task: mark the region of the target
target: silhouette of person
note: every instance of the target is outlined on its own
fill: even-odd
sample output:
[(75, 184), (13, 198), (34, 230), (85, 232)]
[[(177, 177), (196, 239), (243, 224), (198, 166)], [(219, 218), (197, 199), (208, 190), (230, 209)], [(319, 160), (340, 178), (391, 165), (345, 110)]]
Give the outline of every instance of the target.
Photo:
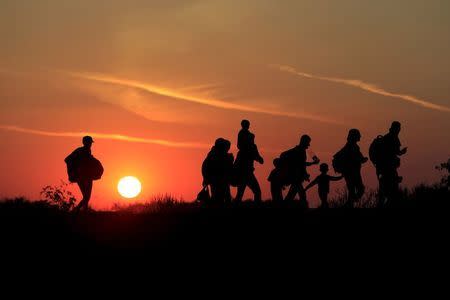
[[(254, 165), (254, 160), (263, 165), (264, 160), (259, 153), (257, 146), (254, 141), (255, 136), (252, 134), (247, 136), (248, 140), (246, 140), (244, 145), (241, 145), (241, 148), (238, 152), (234, 166), (235, 175), (237, 180), (237, 193), (235, 199), (236, 202), (241, 202), (246, 188), (248, 186), (254, 194), (254, 200), (257, 204), (261, 202), (261, 189), (258, 181), (254, 173), (255, 168)], [(241, 129), (240, 133), (243, 131)]]
[(210, 185), (211, 189), (211, 200), (216, 203), (231, 202), (230, 183), (234, 158), (233, 154), (228, 152), (230, 150), (231, 144), (228, 140), (222, 138), (218, 138), (208, 154), (202, 165), (203, 185), (205, 186)]
[(323, 162), (320, 166), (320, 170), (321, 174), (317, 176), (314, 180), (305, 187), (305, 191), (306, 191), (312, 187), (317, 184), (318, 186), (318, 191), (319, 197), (321, 201), (321, 204), (319, 208), (327, 208), (329, 207), (328, 202), (328, 196), (330, 189), (330, 181), (337, 181), (341, 180), (344, 176), (332, 176), (328, 175), (329, 168), (328, 164), (324, 163)]
[(274, 168), (269, 175), (268, 180), (270, 183), (272, 201), (277, 202), (281, 202), (283, 199), (282, 191), (283, 189), (283, 182), (280, 158), (275, 158), (273, 161)]
[(361, 137), (360, 131), (357, 129), (351, 129), (348, 134), (347, 141), (346, 145), (342, 149), (344, 156), (344, 166), (342, 174), (345, 180), (348, 191), (348, 200), (346, 206), (353, 207), (355, 203), (364, 195), (365, 187), (362, 180), (361, 171), (362, 164), (366, 163), (368, 160), (368, 158), (363, 156), (360, 150), (358, 143), (360, 141)]
[(400, 166), (400, 156), (401, 156), (407, 153), (407, 147), (401, 149), (401, 143), (399, 138), (399, 134), (401, 130), (401, 123), (397, 121), (392, 122), (392, 123), (388, 133), (383, 138), (383, 153), (380, 153), (380, 161), (376, 166), (379, 183), (379, 206), (383, 206), (386, 202), (388, 203), (397, 198), (400, 184), (403, 178), (398, 175), (398, 169)]
[(252, 144), (254, 144), (255, 135), (249, 131), (250, 126), (250, 122), (249, 121), (245, 119), (241, 121), (241, 129), (238, 134), (238, 139), (237, 146), (238, 150), (240, 150), (249, 151), (252, 146)]
[(91, 161), (92, 161), (93, 157), (91, 153), (91, 148), (94, 141), (91, 136), (84, 136), (82, 140), (83, 146), (76, 149), (70, 155), (65, 158), (65, 161), (68, 167), (69, 179), (72, 182), (76, 182), (79, 187), (83, 197), (79, 204), (75, 207), (74, 211), (78, 212), (82, 209), (86, 211), (88, 210), (88, 204), (90, 200), (92, 191), (93, 184), (93, 180), (86, 170), (88, 169)]
[(312, 162), (307, 162), (307, 157), (306, 150), (310, 147), (311, 139), (309, 135), (302, 135), (299, 144), (293, 148), (284, 152), (280, 156), (283, 172), (285, 177), (284, 182), (291, 186), (285, 198), (286, 201), (293, 201), (298, 193), (301, 202), (307, 207), (306, 194), (304, 189), (302, 183), (309, 180), (309, 175), (307, 172), (306, 168), (312, 165), (319, 164), (320, 161), (315, 155)]

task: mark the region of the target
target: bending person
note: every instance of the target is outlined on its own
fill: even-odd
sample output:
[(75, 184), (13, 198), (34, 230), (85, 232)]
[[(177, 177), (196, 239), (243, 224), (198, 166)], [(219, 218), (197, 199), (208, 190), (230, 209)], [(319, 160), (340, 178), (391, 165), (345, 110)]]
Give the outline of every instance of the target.
[(211, 189), (211, 198), (213, 202), (218, 203), (231, 202), (230, 183), (234, 157), (229, 151), (231, 144), (229, 141), (222, 138), (218, 138), (208, 154), (202, 165), (203, 185), (205, 186), (210, 185)]

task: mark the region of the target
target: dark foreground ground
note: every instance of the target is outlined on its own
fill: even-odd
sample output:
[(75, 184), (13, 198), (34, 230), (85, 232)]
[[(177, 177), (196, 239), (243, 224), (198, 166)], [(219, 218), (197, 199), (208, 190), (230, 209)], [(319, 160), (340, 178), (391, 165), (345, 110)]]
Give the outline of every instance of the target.
[[(60, 285), (66, 287), (64, 293), (81, 290), (83, 295), (89, 286), (114, 291), (126, 282), (148, 291), (163, 287), (165, 293), (185, 293), (184, 286), (214, 297), (228, 292), (234, 298), (242, 294), (241, 289), (250, 290), (249, 298), (253, 300), (256, 291), (264, 296), (266, 289), (276, 289), (276, 300), (284, 290), (287, 294), (285, 298), (304, 293), (308, 288), (315, 294), (326, 292), (334, 294), (340, 289), (361, 295), (356, 288), (364, 288), (364, 295), (380, 292), (380, 296), (392, 295), (392, 287), (399, 291), (398, 297), (403, 297), (405, 291), (413, 291), (417, 287), (423, 287), (426, 296), (440, 288), (447, 289), (450, 251), (449, 241), (450, 233), (447, 199), (443, 198), (440, 206), (408, 207), (385, 209), (350, 209), (306, 210), (298, 205), (273, 206), (270, 202), (258, 207), (249, 202), (239, 206), (219, 207), (203, 207), (196, 204), (171, 204), (146, 212), (134, 213), (127, 210), (112, 212), (92, 212), (76, 215), (58, 210), (43, 203), (17, 201), (0, 203), (0, 246), (1, 272), (14, 283), (20, 283), (19, 291), (30, 288), (24, 282), (40, 280), (39, 286), (46, 291)], [(10, 284), (0, 280), (0, 286), (6, 287)], [(105, 280), (105, 286), (98, 284)], [(213, 290), (212, 294), (205, 289)]]
[(53, 258), (71, 259), (78, 257), (114, 258), (121, 257), (127, 258), (138, 257), (156, 260), (165, 257), (177, 258), (184, 257), (247, 257), (251, 259), (257, 257), (296, 257), (311, 258), (364, 257), (389, 255), (394, 256), (404, 256), (421, 248), (436, 255), (448, 250), (450, 220), (447, 207), (436, 208), (368, 209), (351, 209), (305, 210), (297, 205), (275, 206), (269, 203), (258, 207), (249, 202), (240, 206), (220, 207), (202, 207), (197, 204), (180, 204), (148, 213), (116, 212), (92, 212), (76, 215), (39, 205), (21, 201), (10, 205), (3, 204), (0, 213), (1, 252), (14, 256), (22, 254)]
[(78, 291), (84, 296), (89, 295), (88, 287), (114, 293), (125, 286), (126, 297), (137, 288), (146, 295), (153, 295), (155, 289), (163, 289), (165, 294), (203, 293), (214, 299), (220, 295), (227, 295), (231, 298), (241, 298), (245, 289), (247, 298), (254, 299), (256, 294), (264, 296), (269, 291), (275, 290), (274, 299), (291, 299), (293, 295), (301, 296), (308, 290), (316, 296), (325, 293), (348, 295), (348, 291), (358, 296), (365, 295), (393, 296), (393, 288), (398, 291), (397, 296), (403, 298), (406, 290), (413, 294), (417, 287), (422, 288), (427, 296), (434, 292), (447, 289), (448, 283), (450, 221), (447, 208), (350, 209), (306, 210), (296, 205), (277, 207), (269, 203), (262, 206), (247, 204), (237, 207), (206, 208), (193, 204), (179, 204), (148, 213), (116, 212), (93, 212), (75, 215), (41, 205), (19, 202), (1, 205), (0, 214), (1, 271), (10, 281), (0, 281), (1, 289), (10, 287), (11, 282), (19, 285), (13, 292), (27, 291), (36, 292), (28, 283), (39, 282), (38, 287), (46, 294), (57, 286), (64, 286), (63, 296)]

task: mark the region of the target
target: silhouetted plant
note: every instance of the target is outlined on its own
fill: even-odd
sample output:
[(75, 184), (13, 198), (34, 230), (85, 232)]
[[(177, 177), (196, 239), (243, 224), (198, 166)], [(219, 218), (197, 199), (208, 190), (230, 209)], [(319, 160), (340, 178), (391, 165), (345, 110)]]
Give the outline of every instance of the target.
[(76, 199), (72, 192), (68, 190), (68, 183), (61, 181), (60, 185), (50, 186), (45, 186), (42, 190), (40, 194), (49, 204), (57, 206), (60, 210), (64, 211), (68, 211), (72, 209), (75, 205)]
[(181, 209), (191, 206), (191, 203), (185, 202), (181, 199), (178, 199), (173, 196), (169, 194), (163, 195), (157, 195), (148, 201), (144, 202), (134, 203), (128, 204), (114, 203), (112, 209), (114, 211), (126, 213), (131, 213), (135, 214), (144, 213), (154, 213), (174, 210)]
[(436, 166), (436, 169), (442, 171), (446, 172), (447, 174), (443, 176), (441, 180), (441, 184), (445, 187), (449, 188), (450, 180), (450, 157), (447, 162), (441, 163), (440, 165)]

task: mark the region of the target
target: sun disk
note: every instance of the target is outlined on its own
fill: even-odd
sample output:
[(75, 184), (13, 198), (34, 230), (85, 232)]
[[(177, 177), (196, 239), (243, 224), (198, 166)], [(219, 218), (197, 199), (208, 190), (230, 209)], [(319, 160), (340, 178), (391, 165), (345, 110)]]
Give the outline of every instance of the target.
[(132, 176), (126, 176), (119, 180), (118, 187), (118, 191), (120, 195), (126, 198), (134, 198), (140, 194), (141, 190), (141, 183), (136, 177)]

